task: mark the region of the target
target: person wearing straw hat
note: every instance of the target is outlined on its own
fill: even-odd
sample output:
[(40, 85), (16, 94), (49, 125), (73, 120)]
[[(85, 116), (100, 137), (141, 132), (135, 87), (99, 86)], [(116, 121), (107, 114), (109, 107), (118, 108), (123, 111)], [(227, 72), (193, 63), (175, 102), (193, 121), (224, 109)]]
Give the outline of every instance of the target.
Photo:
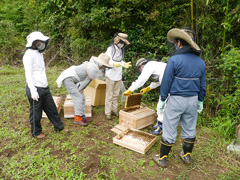
[[(180, 123), (181, 127), (182, 149), (179, 154), (179, 156), (184, 162), (184, 163), (189, 165), (191, 162), (191, 155), (196, 137), (196, 132), (197, 114), (203, 110), (203, 103), (206, 92), (205, 90), (206, 86), (206, 69), (205, 62), (199, 57), (201, 50), (195, 41), (195, 34), (193, 30), (189, 28), (172, 28), (167, 34), (167, 39), (176, 46), (176, 51), (172, 57), (170, 57), (165, 70), (160, 91), (160, 95), (161, 99), (159, 109), (161, 112), (164, 107), (163, 125), (163, 131), (161, 141), (160, 154), (153, 154), (153, 159), (160, 167), (166, 167), (166, 159), (172, 147), (176, 140), (178, 123)], [(166, 98), (167, 100), (166, 105), (164, 108)]]
[(39, 31), (31, 32), (27, 37), (27, 42), (26, 47), (27, 49), (23, 57), (23, 61), (27, 86), (26, 87), (26, 94), (28, 98), (30, 105), (30, 113), (29, 117), (31, 128), (31, 132), (32, 136), (38, 139), (41, 139), (45, 137), (45, 134), (42, 133), (41, 121), (42, 115), (42, 111), (44, 111), (49, 119), (52, 123), (56, 131), (68, 132), (69, 130), (65, 128), (61, 119), (59, 115), (48, 85), (45, 69), (45, 64), (43, 54), (43, 52), (46, 48), (48, 43), (49, 37), (45, 36)]
[(103, 75), (102, 72), (105, 67), (112, 68), (113, 66), (109, 64), (110, 57), (107, 55), (103, 53), (101, 53), (98, 57), (92, 56), (89, 61), (84, 62), (80, 65), (76, 66), (72, 66), (62, 72), (56, 81), (56, 82), (59, 88), (63, 84), (71, 97), (73, 101), (74, 109), (74, 123), (79, 125), (86, 126), (88, 122), (91, 122), (91, 119), (86, 117), (85, 114), (85, 96), (83, 92), (83, 91), (88, 85), (91, 81), (92, 80), (96, 79), (102, 75)]
[(113, 66), (111, 69), (107, 68), (105, 73), (106, 79), (106, 87), (105, 108), (105, 112), (106, 118), (110, 120), (112, 118), (111, 115), (119, 116), (118, 115), (118, 98), (119, 96), (122, 77), (122, 67), (126, 68), (130, 68), (131, 66), (131, 62), (124, 63), (123, 58), (124, 60), (125, 51), (124, 46), (130, 44), (128, 38), (127, 40), (128, 35), (124, 33), (115, 33), (112, 41), (107, 49), (106, 54), (111, 57), (110, 58), (109, 64)]
[[(152, 89), (154, 89), (160, 86), (166, 65), (166, 63), (147, 59), (148, 58), (140, 58), (136, 63), (136, 69), (139, 74), (140, 72), (140, 75), (136, 81), (134, 81), (128, 89), (128, 90), (123, 93), (124, 96), (128, 96), (134, 92), (137, 89), (143, 86), (151, 76), (154, 81), (149, 85), (149, 86), (140, 90), (140, 93), (144, 94), (148, 92)], [(157, 115), (158, 115), (157, 119), (157, 123), (154, 127), (153, 125), (154, 130), (151, 132), (156, 135), (160, 135), (162, 133), (163, 113), (161, 110), (160, 112), (158, 107), (157, 110)], [(160, 100), (159, 99), (157, 107), (159, 106), (159, 104)]]

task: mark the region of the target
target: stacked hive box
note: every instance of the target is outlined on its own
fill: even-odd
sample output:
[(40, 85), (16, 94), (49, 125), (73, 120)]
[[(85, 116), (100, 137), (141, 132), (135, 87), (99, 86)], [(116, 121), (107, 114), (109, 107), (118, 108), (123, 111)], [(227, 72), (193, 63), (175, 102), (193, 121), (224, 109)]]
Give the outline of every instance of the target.
[(120, 110), (119, 115), (119, 124), (122, 125), (130, 127), (136, 129), (141, 129), (153, 124), (156, 118), (155, 111), (146, 107), (140, 106), (141, 102), (142, 94), (140, 93), (135, 93), (137, 94), (133, 94), (128, 97), (127, 98), (124, 109)]
[[(61, 97), (55, 96), (53, 96), (53, 99), (56, 105), (58, 113), (60, 113), (61, 107)], [(43, 110), (42, 116), (43, 118), (47, 118), (47, 116), (45, 112)]]
[(138, 130), (153, 124), (156, 118), (155, 113), (155, 111), (146, 107), (140, 106), (141, 102), (142, 94), (138, 93), (137, 94), (133, 94), (127, 97), (124, 109), (120, 110), (119, 115), (119, 124), (114, 127), (115, 128), (110, 129), (118, 134), (118, 135), (113, 138), (113, 143), (114, 143), (132, 150), (138, 152), (142, 154), (145, 154), (157, 141), (158, 137), (154, 135), (144, 132)]
[[(70, 96), (71, 95), (67, 95), (67, 96), (64, 103), (64, 118), (74, 118), (74, 110), (73, 101)], [(91, 109), (91, 98), (89, 97), (85, 97), (85, 115), (86, 117), (90, 117), (92, 116)]]

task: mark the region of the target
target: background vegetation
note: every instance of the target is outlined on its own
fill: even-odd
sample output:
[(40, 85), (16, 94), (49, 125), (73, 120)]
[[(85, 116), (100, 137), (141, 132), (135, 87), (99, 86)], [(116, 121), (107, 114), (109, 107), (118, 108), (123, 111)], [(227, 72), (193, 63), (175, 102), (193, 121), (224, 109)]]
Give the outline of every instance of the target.
[[(33, 31), (40, 31), (51, 38), (45, 57), (47, 66), (59, 66), (66, 68), (74, 64), (79, 64), (84, 61), (89, 59), (92, 55), (96, 56), (100, 53), (105, 51), (115, 32), (124, 32), (128, 34), (131, 44), (127, 47), (127, 51), (125, 61), (131, 61), (133, 65), (140, 57), (146, 57), (166, 62), (171, 53), (170, 46), (166, 40), (166, 35), (169, 29), (176, 27), (189, 27), (193, 26), (197, 35), (197, 43), (203, 50), (202, 56), (207, 66), (207, 94), (204, 104), (204, 110), (199, 117), (198, 126), (210, 127), (218, 131), (218, 135), (229, 139), (234, 137), (236, 127), (240, 122), (240, 52), (240, 47), (239, 43), (240, 35), (238, 32), (240, 27), (240, 0), (222, 0), (193, 0), (193, 19), (191, 19), (191, 0), (150, 0), (83, 0), (79, 1), (73, 0), (30, 0), (26, 1), (22, 0), (0, 0), (0, 54), (1, 66), (11, 65), (10, 66), (22, 67), (21, 59), (25, 50), (26, 36)], [(125, 71), (123, 79), (126, 87), (129, 87), (131, 83), (137, 76), (133, 66), (132, 69)], [(152, 103), (157, 101), (159, 93), (159, 88), (147, 94), (144, 98), (144, 103)]]

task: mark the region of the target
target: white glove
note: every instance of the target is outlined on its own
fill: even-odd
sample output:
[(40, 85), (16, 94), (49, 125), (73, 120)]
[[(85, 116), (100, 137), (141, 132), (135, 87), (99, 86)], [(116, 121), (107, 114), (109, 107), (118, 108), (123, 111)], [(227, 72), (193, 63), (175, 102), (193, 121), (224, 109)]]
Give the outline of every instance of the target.
[(165, 101), (160, 101), (158, 105), (159, 112), (162, 113), (163, 113), (164, 105), (165, 105)]
[(203, 101), (198, 101), (197, 110), (198, 114), (199, 112), (200, 114), (203, 109)]
[(37, 91), (35, 92), (31, 92), (31, 98), (36, 101), (38, 101), (39, 97), (39, 95)]

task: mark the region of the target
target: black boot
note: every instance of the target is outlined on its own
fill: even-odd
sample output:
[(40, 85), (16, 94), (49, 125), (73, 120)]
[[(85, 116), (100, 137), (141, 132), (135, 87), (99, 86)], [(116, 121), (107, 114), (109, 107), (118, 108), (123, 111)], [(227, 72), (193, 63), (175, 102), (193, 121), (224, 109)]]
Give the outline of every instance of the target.
[(183, 143), (182, 148), (184, 148), (180, 151), (179, 155), (182, 160), (188, 165), (192, 164), (191, 163), (191, 155), (193, 148), (195, 140), (195, 138), (185, 138), (187, 139), (183, 139)]
[(164, 167), (168, 166), (166, 164), (166, 159), (170, 151), (173, 144), (171, 144), (166, 141), (165, 142), (162, 138), (161, 143), (160, 154), (155, 154), (153, 155), (153, 159), (160, 167)]

